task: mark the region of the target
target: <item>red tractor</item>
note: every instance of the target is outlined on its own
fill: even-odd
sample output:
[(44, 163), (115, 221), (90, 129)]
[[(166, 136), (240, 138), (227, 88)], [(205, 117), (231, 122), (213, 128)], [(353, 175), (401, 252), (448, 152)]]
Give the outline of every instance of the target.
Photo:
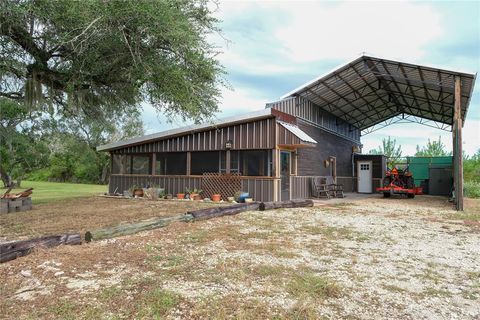
[(405, 170), (394, 168), (391, 170), (387, 169), (386, 176), (383, 181), (383, 187), (377, 188), (376, 191), (378, 192), (382, 192), (385, 198), (387, 198), (394, 194), (405, 195), (409, 198), (414, 198), (416, 194), (422, 194), (422, 190), (421, 187), (415, 187), (414, 180), (412, 173), (408, 171), (408, 166)]

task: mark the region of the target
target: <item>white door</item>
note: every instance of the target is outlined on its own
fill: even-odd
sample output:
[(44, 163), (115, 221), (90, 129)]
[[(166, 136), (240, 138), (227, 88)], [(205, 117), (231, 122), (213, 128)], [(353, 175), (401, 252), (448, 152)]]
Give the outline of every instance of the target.
[(372, 162), (370, 161), (358, 161), (357, 164), (358, 189), (359, 194), (360, 193), (372, 193)]

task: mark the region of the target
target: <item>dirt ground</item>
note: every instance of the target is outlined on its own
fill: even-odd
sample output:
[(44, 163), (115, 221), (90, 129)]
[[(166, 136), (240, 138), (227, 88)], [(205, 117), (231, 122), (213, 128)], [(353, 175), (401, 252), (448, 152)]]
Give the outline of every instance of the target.
[(123, 223), (129, 223), (155, 217), (179, 214), (187, 211), (210, 207), (218, 204), (193, 201), (178, 201), (174, 200), (154, 201), (139, 199), (114, 199), (94, 196), (95, 197), (72, 199), (34, 205), (32, 210), (28, 211), (4, 214), (0, 215), (0, 242), (34, 237), (72, 232), (83, 234), (87, 231), (117, 225)]
[(165, 228), (79, 246), (67, 246), (36, 252), (28, 256), (0, 265), (0, 313), (8, 319), (157, 319), (279, 319), (480, 319), (480, 227), (478, 221), (478, 200), (468, 200), (466, 214), (458, 215), (444, 198), (423, 196), (412, 199), (387, 199), (372, 197), (337, 203), (327, 202), (311, 208), (242, 213), (238, 215), (191, 223), (176, 223)]

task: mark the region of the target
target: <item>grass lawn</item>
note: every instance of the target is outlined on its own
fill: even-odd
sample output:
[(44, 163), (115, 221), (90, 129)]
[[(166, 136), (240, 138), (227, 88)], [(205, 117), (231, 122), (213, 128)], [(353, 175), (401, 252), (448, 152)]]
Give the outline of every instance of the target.
[[(106, 192), (108, 187), (107, 185), (81, 184), (65, 183), (30, 181), (22, 181), (22, 188), (12, 190), (13, 193), (19, 192), (31, 187), (34, 188), (32, 196), (32, 200), (34, 204), (45, 203), (60, 200), (72, 198), (85, 197)], [(2, 193), (7, 190), (0, 191)]]

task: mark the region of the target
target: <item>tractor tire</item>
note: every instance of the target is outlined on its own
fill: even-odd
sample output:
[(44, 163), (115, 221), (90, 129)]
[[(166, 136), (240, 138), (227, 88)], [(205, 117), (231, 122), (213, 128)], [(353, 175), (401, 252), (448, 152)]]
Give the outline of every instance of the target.
[(389, 186), (391, 182), (391, 178), (388, 176), (389, 177), (385, 177), (383, 181), (383, 185), (384, 187), (388, 187)]
[(384, 198), (390, 198), (391, 194), (387, 192), (384, 192), (383, 195)]
[(409, 189), (413, 189), (415, 187), (414, 180), (412, 176), (408, 176), (410, 177), (406, 177), (406, 187)]
[(411, 193), (407, 194), (407, 197), (410, 198), (414, 198), (415, 196), (415, 194)]

